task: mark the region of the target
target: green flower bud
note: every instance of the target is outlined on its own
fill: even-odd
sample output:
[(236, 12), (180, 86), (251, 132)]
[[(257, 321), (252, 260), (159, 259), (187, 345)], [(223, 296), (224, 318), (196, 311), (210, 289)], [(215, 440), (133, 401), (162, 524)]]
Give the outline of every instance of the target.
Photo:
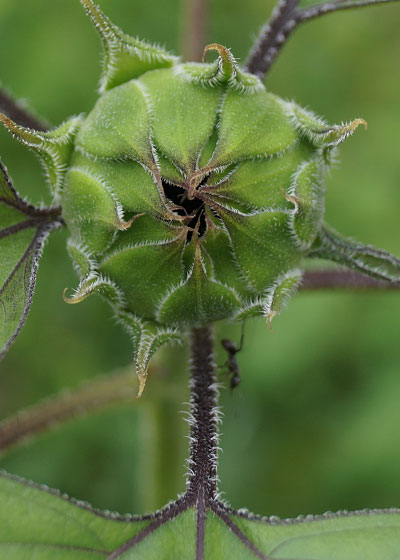
[[(329, 258), (384, 279), (398, 280), (400, 264), (393, 256), (341, 239), (323, 224), (326, 172), (336, 152), (337, 146), (365, 120), (359, 118), (347, 124), (330, 126), (307, 111), (268, 92), (258, 78), (242, 71), (227, 48), (213, 43), (204, 49), (219, 52), (215, 63), (183, 63), (161, 49), (125, 35), (105, 17), (92, 0), (80, 0), (101, 36), (105, 53), (99, 100), (86, 118), (72, 119), (53, 132), (41, 133), (24, 129), (3, 117), (4, 124), (22, 141), (38, 152), (46, 167), (55, 196), (59, 199), (70, 236), (68, 249), (82, 280), (68, 303), (78, 303), (93, 293), (100, 293), (112, 304), (119, 319), (127, 327), (137, 345), (135, 355), (143, 387), (149, 358), (161, 344), (178, 338), (176, 328), (204, 325), (222, 319), (241, 319), (262, 314), (270, 322), (300, 282), (302, 262), (306, 256)], [(151, 337), (143, 338), (144, 322), (154, 325)]]
[[(90, 265), (79, 264), (84, 279), (71, 301), (81, 301), (85, 296), (98, 291), (138, 317), (169, 326), (200, 325), (254, 311), (272, 317), (300, 279), (299, 265), (316, 238), (322, 223), (324, 192), (324, 174), (335, 146), (362, 121), (339, 127), (329, 127), (308, 113), (268, 92), (256, 77), (242, 72), (228, 49), (214, 43), (204, 50), (218, 50), (219, 57), (215, 63), (182, 64), (165, 56), (160, 60), (154, 58), (152, 67), (138, 73), (134, 69), (136, 56), (145, 54), (145, 47), (138, 45), (131, 51), (130, 69), (123, 84), (119, 58), (108, 63), (115, 69), (112, 78), (107, 65), (102, 81), (102, 95), (76, 135), (61, 200), (64, 218), (73, 238), (69, 245), (72, 258), (79, 263), (85, 254)], [(85, 3), (104, 40), (109, 59), (114, 51), (123, 52), (129, 40), (108, 21), (90, 1)]]

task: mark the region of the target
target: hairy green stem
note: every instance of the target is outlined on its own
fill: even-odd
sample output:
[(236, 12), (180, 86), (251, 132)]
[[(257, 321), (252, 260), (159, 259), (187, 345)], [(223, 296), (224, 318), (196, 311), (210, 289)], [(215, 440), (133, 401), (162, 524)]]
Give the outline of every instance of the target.
[(73, 391), (66, 391), (58, 395), (51, 397), (0, 422), (0, 455), (31, 438), (49, 430), (71, 419), (84, 416), (94, 411), (116, 403), (131, 401), (135, 399), (137, 391), (137, 379), (132, 367), (131, 367), (121, 373), (89, 383)]

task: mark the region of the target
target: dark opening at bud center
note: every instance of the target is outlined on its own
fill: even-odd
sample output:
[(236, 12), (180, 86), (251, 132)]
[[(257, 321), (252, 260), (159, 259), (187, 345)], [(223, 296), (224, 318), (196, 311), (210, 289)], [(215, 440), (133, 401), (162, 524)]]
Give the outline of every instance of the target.
[[(186, 240), (188, 244), (191, 240), (194, 232), (197, 229), (199, 239), (205, 234), (207, 228), (204, 208), (205, 206), (204, 202), (195, 196), (191, 200), (188, 196), (188, 190), (182, 187), (170, 183), (162, 179), (163, 189), (166, 197), (174, 206), (173, 211), (180, 216), (186, 217), (185, 225), (189, 228), (188, 230)], [(199, 186), (203, 184), (208, 180), (206, 176), (202, 181)]]

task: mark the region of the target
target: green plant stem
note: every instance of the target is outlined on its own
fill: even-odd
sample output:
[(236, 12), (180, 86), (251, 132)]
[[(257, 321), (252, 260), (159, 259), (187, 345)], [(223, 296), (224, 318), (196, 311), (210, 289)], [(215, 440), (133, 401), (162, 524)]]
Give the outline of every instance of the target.
[[(0, 422), (0, 455), (43, 432), (59, 427), (65, 422), (119, 403), (128, 402), (135, 399), (137, 388), (136, 376), (131, 367), (121, 373), (87, 383), (82, 387), (70, 392), (52, 396), (47, 399)], [(356, 271), (343, 269), (310, 270), (305, 273), (299, 291), (332, 290), (379, 293), (400, 290), (400, 284), (375, 279)], [(171, 420), (171, 408), (177, 405), (177, 393), (181, 397), (178, 387), (178, 383), (171, 385), (171, 377), (178, 366), (175, 362), (169, 367), (168, 380), (162, 390), (164, 412), (158, 416), (158, 421), (163, 424), (163, 432), (168, 431)], [(193, 344), (195, 335), (206, 341), (207, 349), (211, 352), (210, 342), (204, 334), (202, 329), (196, 329), (192, 336)], [(165, 461), (171, 456), (171, 450), (165, 450)], [(156, 383), (150, 390), (156, 391)], [(173, 403), (166, 404), (171, 399)], [(158, 470), (162, 470), (161, 465)]]
[(121, 373), (97, 380), (87, 384), (73, 391), (66, 391), (58, 395), (51, 397), (0, 422), (0, 455), (31, 438), (56, 427), (69, 420), (86, 415), (89, 413), (117, 403), (134, 401), (137, 393), (137, 379), (132, 366)]

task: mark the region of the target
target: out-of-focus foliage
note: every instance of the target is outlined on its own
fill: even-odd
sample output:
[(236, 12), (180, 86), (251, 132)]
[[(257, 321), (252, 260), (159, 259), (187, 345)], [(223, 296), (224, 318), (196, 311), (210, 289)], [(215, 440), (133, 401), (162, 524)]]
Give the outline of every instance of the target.
[[(312, 293), (296, 296), (270, 332), (263, 320), (249, 322), (243, 352), (238, 355), (243, 382), (235, 391), (224, 390), (223, 404), (225, 411), (220, 472), (222, 489), (233, 506), (286, 516), (343, 508), (384, 507), (400, 504), (399, 398), (400, 392), (400, 297), (397, 293), (375, 294)], [(368, 132), (351, 138), (341, 150), (341, 163), (328, 180), (327, 221), (341, 232), (399, 254), (400, 175), (398, 153), (400, 78), (398, 63), (400, 53), (399, 6), (395, 4), (328, 16), (296, 31), (268, 77), (268, 88), (285, 98), (292, 98), (335, 123), (362, 116), (369, 122)], [(90, 500), (95, 506), (137, 512), (160, 506), (183, 489), (183, 461), (186, 453), (185, 428), (180, 412), (187, 397), (184, 350), (165, 354), (169, 366), (152, 376), (141, 401), (66, 426), (1, 459), (0, 467)], [(62, 289), (77, 282), (65, 249), (65, 232), (56, 232), (45, 251), (30, 317), (20, 337), (0, 366), (0, 416), (5, 416), (64, 387), (69, 387), (130, 362), (129, 338), (113, 325), (107, 306), (100, 300), (87, 301), (81, 306), (66, 306), (61, 297)], [(77, 0), (39, 0), (33, 3), (0, 0), (0, 72), (3, 83), (56, 126), (70, 115), (90, 110), (96, 98), (100, 45)], [(129, 33), (160, 43), (178, 53), (183, 25), (178, 1), (103, 0), (100, 6)], [(238, 0), (214, 0), (209, 7), (209, 33), (206, 41), (226, 44), (243, 60), (254, 37), (273, 5), (265, 0), (249, 0), (246, 7)], [(35, 158), (0, 129), (0, 152), (19, 190), (34, 202), (47, 199), (45, 184)], [(221, 324), (218, 337), (240, 338), (239, 328)], [(226, 359), (221, 351), (219, 364)]]

